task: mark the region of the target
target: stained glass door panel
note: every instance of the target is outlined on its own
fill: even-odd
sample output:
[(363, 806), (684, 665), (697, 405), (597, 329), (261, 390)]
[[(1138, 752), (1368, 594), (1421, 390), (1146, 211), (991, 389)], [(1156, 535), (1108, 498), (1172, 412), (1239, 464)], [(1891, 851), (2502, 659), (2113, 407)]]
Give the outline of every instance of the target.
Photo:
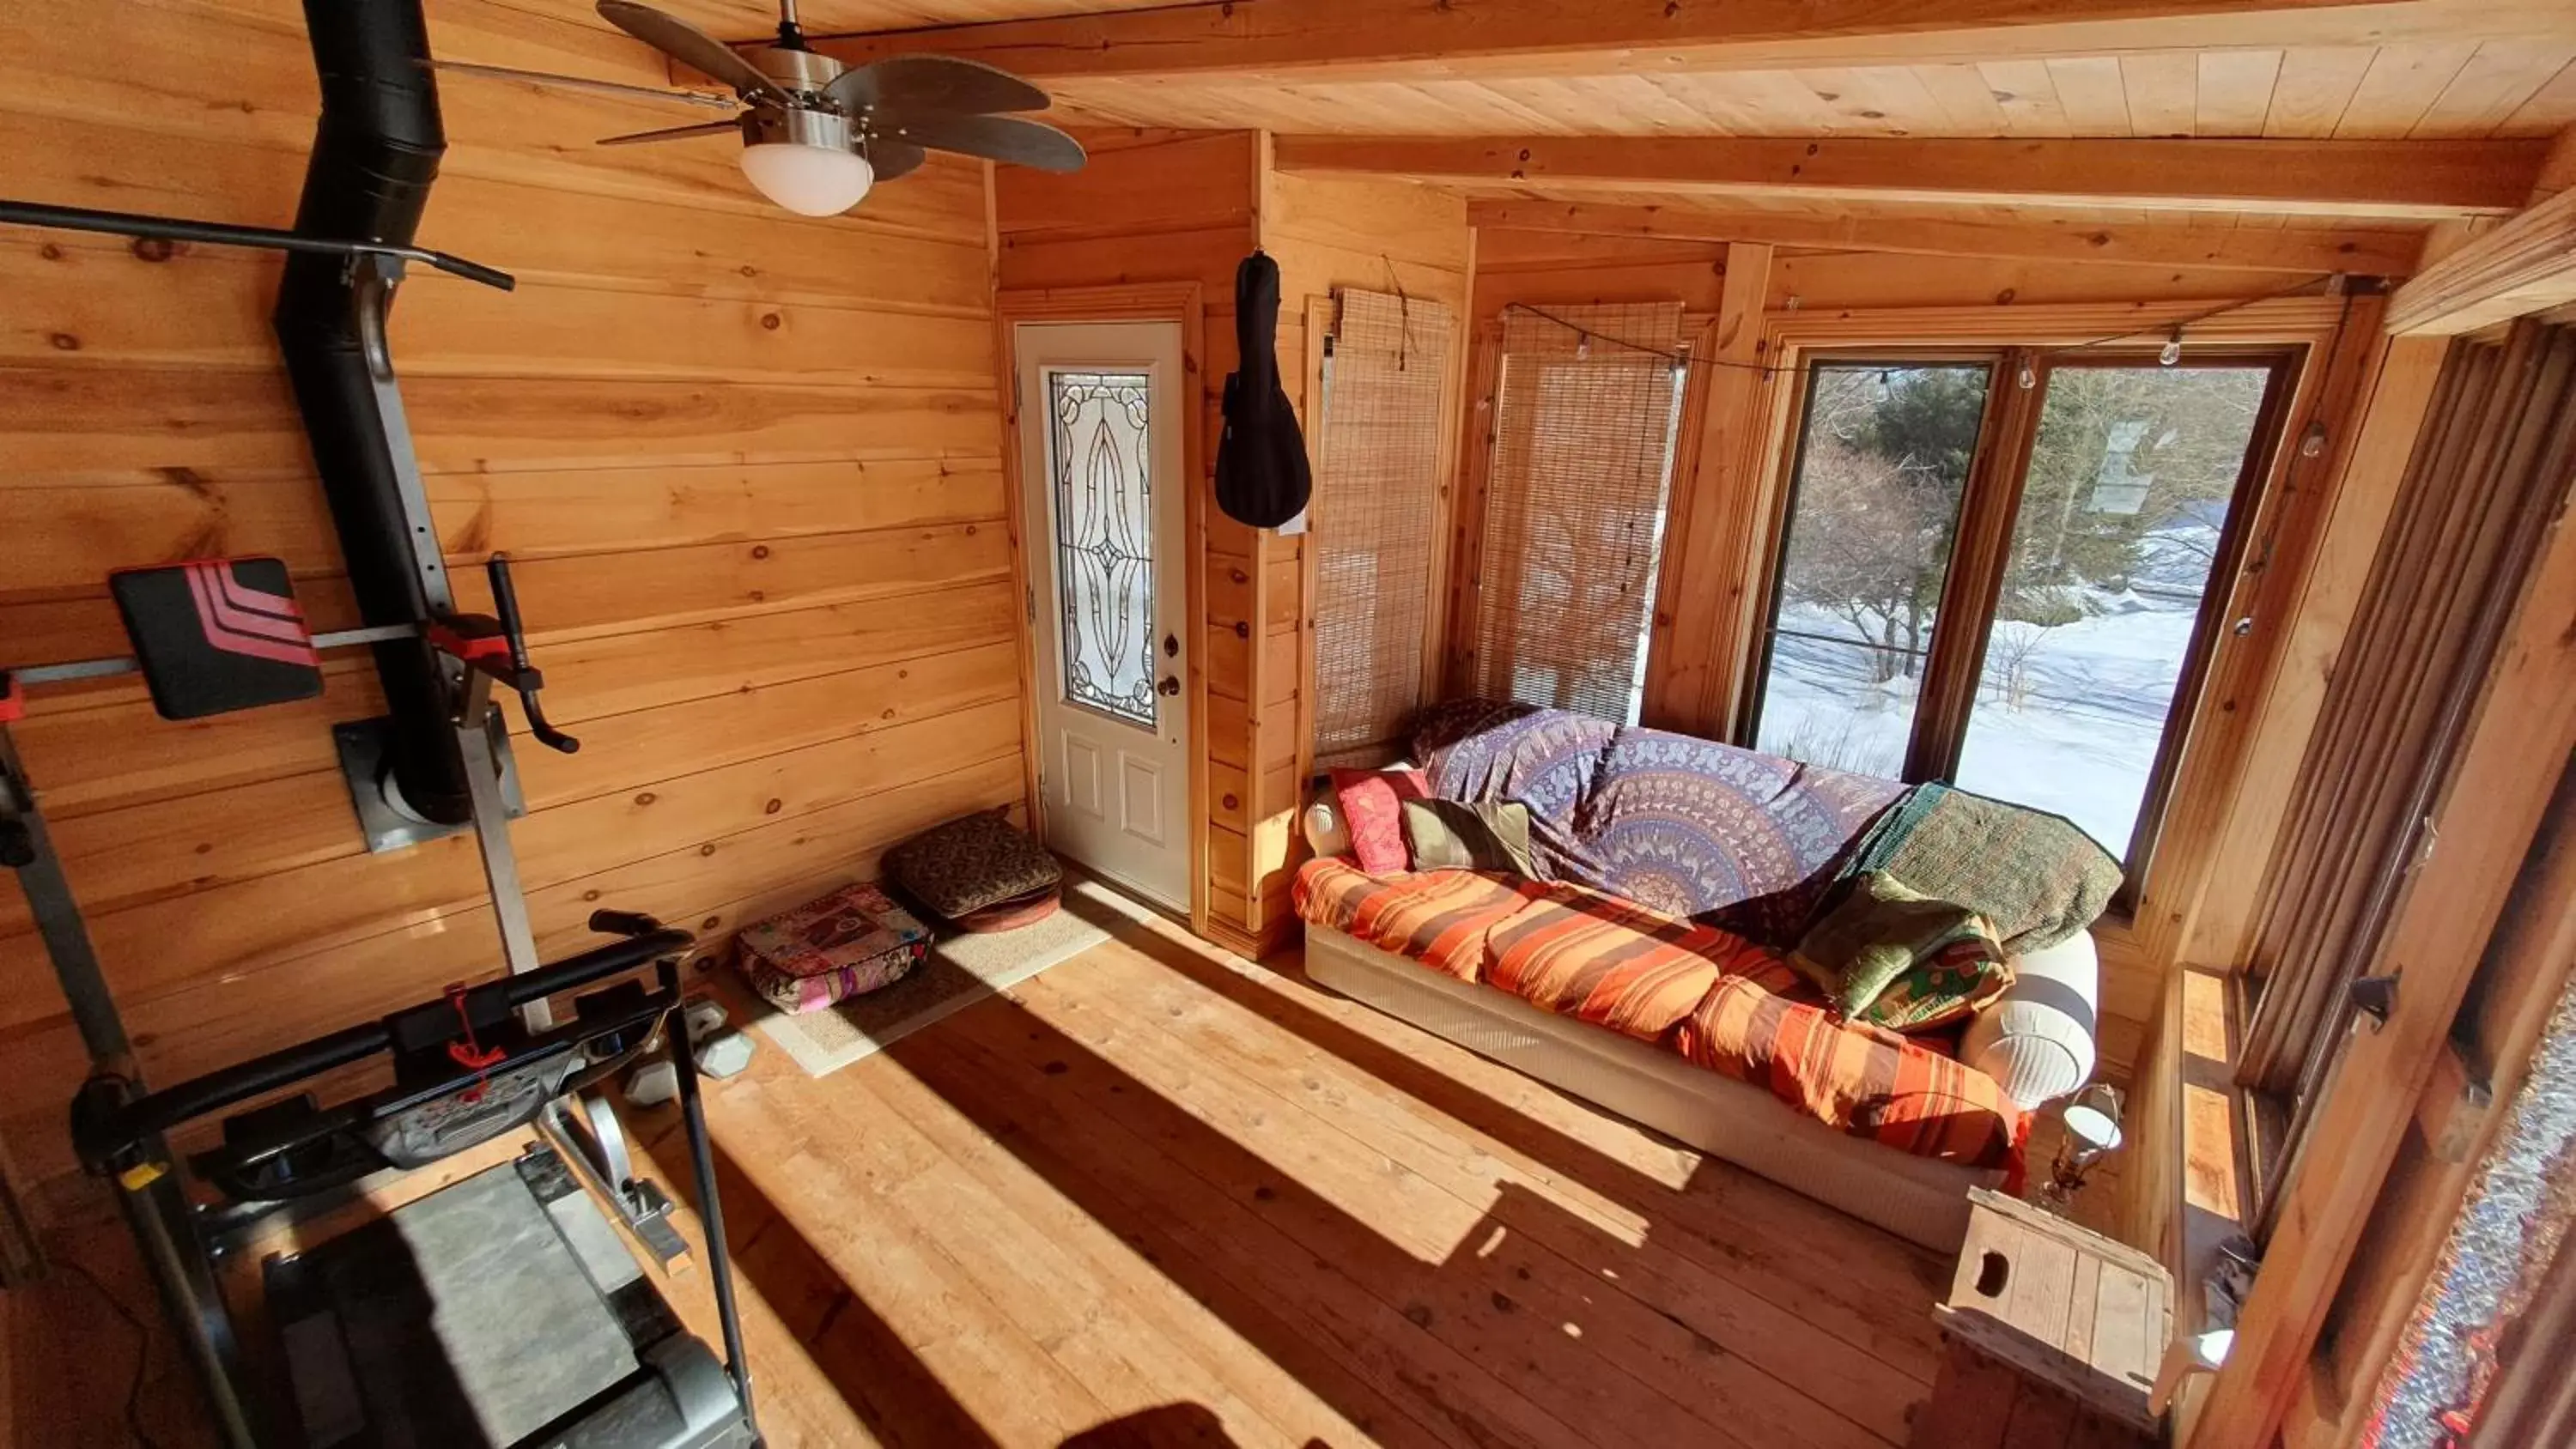
[(1159, 726), (1154, 649), (1155, 611), (1150, 376), (1142, 373), (1050, 371), (1047, 378), (1054, 530), (1063, 615), (1059, 649), (1065, 699), (1151, 730)]

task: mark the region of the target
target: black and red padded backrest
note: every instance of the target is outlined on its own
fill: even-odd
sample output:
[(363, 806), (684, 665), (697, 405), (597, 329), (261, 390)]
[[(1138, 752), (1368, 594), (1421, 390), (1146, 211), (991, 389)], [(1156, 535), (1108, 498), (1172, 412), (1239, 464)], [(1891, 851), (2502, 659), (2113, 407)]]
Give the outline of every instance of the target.
[(184, 720), (318, 696), (323, 687), (318, 661), (284, 562), (274, 557), (245, 557), (122, 570), (111, 574), (109, 583), (157, 711), (165, 719)]

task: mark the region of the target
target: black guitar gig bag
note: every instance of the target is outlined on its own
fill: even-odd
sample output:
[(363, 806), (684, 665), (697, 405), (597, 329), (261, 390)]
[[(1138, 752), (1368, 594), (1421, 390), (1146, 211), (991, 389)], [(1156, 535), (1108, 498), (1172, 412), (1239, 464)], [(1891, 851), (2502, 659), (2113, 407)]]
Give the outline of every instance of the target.
[(1276, 333), (1281, 283), (1277, 264), (1257, 250), (1240, 263), (1235, 284), (1239, 366), (1225, 381), (1222, 400), (1224, 426), (1216, 461), (1215, 484), (1218, 504), (1227, 515), (1254, 528), (1274, 528), (1293, 520), (1307, 505), (1313, 483), (1301, 431), (1278, 374)]

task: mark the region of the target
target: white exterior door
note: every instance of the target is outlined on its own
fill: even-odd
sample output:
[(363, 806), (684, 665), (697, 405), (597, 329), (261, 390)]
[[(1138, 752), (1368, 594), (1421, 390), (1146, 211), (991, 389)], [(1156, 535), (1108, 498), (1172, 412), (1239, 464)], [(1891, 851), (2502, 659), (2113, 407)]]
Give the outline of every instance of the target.
[(1049, 845), (1090, 870), (1177, 911), (1190, 905), (1188, 625), (1183, 451), (1185, 391), (1180, 326), (1170, 322), (1090, 324), (1020, 324), (1015, 329), (1022, 508), (1032, 607), (1034, 678), (1045, 836)]

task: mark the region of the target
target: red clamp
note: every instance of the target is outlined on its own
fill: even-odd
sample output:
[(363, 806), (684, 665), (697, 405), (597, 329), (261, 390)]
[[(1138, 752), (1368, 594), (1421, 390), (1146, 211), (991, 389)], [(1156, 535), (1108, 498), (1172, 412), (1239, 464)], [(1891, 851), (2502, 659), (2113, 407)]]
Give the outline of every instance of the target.
[(469, 1106), (481, 1101), (488, 1083), (488, 1070), (506, 1057), (506, 1051), (499, 1048), (484, 1049), (478, 1042), (466, 1004), (467, 988), (461, 983), (450, 983), (444, 993), (458, 1016), (463, 1035), (463, 1041), (451, 1041), (447, 1047), (447, 1054), (457, 1065), (477, 1072), (476, 1086), (460, 1096), (460, 1101)]
[(508, 662), (511, 657), (510, 641), (502, 632), (466, 634), (446, 622), (431, 622), (424, 631), (431, 645), (440, 651), (467, 663), (488, 659)]
[(26, 707), (24, 688), (15, 674), (0, 670), (0, 727), (24, 720)]

